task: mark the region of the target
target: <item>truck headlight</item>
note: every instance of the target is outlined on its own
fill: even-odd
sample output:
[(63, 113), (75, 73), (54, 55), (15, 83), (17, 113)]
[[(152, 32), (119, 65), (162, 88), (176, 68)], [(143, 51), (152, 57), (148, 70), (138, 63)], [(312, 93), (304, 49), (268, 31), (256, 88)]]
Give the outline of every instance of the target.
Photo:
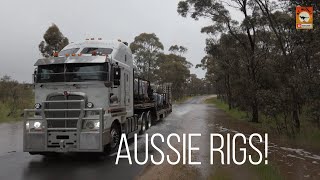
[(37, 129), (39, 129), (41, 127), (41, 123), (37, 121), (34, 123), (34, 127)]
[(95, 122), (94, 125), (96, 129), (99, 129), (100, 127), (100, 122), (98, 121), (99, 122)]
[(42, 127), (42, 122), (40, 121), (27, 121), (25, 125), (27, 130), (42, 130), (43, 126)]
[(100, 128), (100, 124), (99, 120), (88, 120), (86, 121), (85, 121), (84, 125), (84, 129), (94, 130), (98, 130)]

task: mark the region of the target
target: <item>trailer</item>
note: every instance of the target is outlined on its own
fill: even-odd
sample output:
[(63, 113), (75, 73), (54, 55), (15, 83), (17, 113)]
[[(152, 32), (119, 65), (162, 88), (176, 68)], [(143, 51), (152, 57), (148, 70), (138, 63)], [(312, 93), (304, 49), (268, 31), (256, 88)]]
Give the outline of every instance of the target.
[[(142, 118), (142, 127), (141, 134), (146, 129), (150, 128), (151, 125), (167, 116), (172, 111), (171, 98), (171, 84), (167, 83), (162, 85), (162, 90), (157, 89), (151, 87), (150, 81), (145, 80), (140, 78), (135, 78), (134, 81), (135, 84), (134, 89), (134, 113), (143, 116), (145, 113), (145, 118)], [(162, 101), (158, 100), (158, 97), (162, 98)]]
[(32, 154), (39, 154), (75, 152), (103, 152), (116, 150), (120, 142), (121, 134), (126, 134), (127, 138), (131, 138), (137, 133), (143, 133), (154, 124), (168, 115), (172, 110), (171, 84), (167, 83), (158, 85), (151, 84), (151, 82), (137, 77), (131, 51), (125, 42), (117, 41), (106, 41), (100, 40), (87, 40), (83, 42), (69, 44), (60, 53), (54, 53), (52, 57), (40, 59), (35, 63), (35, 70), (33, 75), (35, 98), (34, 109), (24, 109), (23, 144), (23, 150)]

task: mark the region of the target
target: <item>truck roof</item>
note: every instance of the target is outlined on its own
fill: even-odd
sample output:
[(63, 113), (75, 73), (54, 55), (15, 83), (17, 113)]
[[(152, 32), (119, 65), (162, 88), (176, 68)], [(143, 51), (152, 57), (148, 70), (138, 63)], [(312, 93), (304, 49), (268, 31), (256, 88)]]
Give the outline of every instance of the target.
[(62, 51), (70, 49), (79, 49), (75, 53), (76, 55), (81, 53), (81, 51), (85, 48), (108, 48), (112, 49), (112, 50), (111, 54), (107, 56), (105, 55), (101, 56), (97, 55), (98, 56), (84, 55), (79, 56), (59, 57), (52, 57), (39, 59), (35, 64), (35, 66), (44, 65), (54, 64), (73, 63), (103, 63), (108, 61), (109, 56), (112, 60), (116, 60), (122, 63), (134, 68), (132, 56), (132, 53), (129, 47), (122, 42), (121, 41), (109, 40), (87, 40), (85, 41), (71, 43), (65, 47), (60, 51)]
[(74, 48), (78, 48), (93, 47), (106, 48), (119, 49), (119, 46), (125, 45), (123, 43), (118, 41), (112, 40), (87, 40), (85, 41), (74, 42), (69, 44), (61, 50), (61, 51)]

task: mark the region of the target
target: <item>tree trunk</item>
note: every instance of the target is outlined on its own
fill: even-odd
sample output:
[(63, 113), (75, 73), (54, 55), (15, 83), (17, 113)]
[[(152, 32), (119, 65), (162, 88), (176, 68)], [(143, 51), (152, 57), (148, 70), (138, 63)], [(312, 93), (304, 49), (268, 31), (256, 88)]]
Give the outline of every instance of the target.
[(252, 122), (258, 123), (259, 115), (258, 111), (258, 107), (255, 105), (253, 105), (252, 108)]
[(300, 122), (298, 110), (299, 109), (295, 108), (292, 113), (293, 123), (298, 132), (300, 131)]
[(149, 57), (148, 64), (148, 72), (147, 77), (148, 79), (146, 80), (150, 81), (150, 62), (151, 64), (150, 60), (151, 61)]
[(257, 101), (257, 97), (255, 96), (253, 100), (252, 109), (252, 122), (258, 123), (259, 121), (259, 110)]
[(300, 126), (299, 111), (299, 105), (298, 103), (296, 90), (293, 86), (292, 90), (293, 100), (293, 105), (292, 118), (293, 124), (297, 131), (299, 132), (300, 130)]
[(229, 110), (233, 109), (232, 108), (232, 95), (231, 91), (230, 78), (229, 74), (227, 74), (225, 78), (225, 84), (227, 91), (227, 101)]

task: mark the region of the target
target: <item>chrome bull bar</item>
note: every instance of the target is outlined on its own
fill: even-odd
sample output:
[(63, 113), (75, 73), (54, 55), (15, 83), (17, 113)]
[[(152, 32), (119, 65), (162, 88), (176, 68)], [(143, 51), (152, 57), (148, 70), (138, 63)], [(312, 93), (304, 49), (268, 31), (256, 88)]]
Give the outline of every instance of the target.
[[(104, 121), (103, 120), (103, 108), (85, 108), (85, 100), (60, 100), (58, 101), (46, 101), (42, 102), (41, 109), (24, 109), (23, 134), (23, 147), (25, 152), (48, 152), (52, 151), (57, 152), (86, 152), (90, 151), (95, 152), (102, 152), (104, 148), (103, 145)], [(60, 143), (60, 148), (48, 148), (48, 133), (53, 131), (69, 132), (76, 133), (76, 146), (70, 150)], [(52, 121), (59, 120), (77, 120), (76, 128), (70, 128), (66, 127), (62, 128), (55, 128), (57, 127), (49, 128), (48, 125), (48, 120)], [(80, 103), (80, 109), (46, 109), (45, 106), (46, 103), (76, 103)], [(46, 117), (45, 112), (65, 112), (68, 111), (79, 111), (80, 113), (79, 117), (70, 117), (54, 118)], [(99, 120), (99, 130), (87, 130), (83, 128), (83, 120)], [(30, 126), (28, 130), (27, 128), (26, 122), (37, 121), (41, 122), (42, 127), (40, 131), (31, 131)], [(90, 145), (90, 142), (83, 142), (86, 141), (90, 141), (90, 135), (94, 135), (97, 139), (97, 145), (89, 147), (85, 147)], [(84, 117), (87, 112), (98, 112), (100, 116), (95, 115), (95, 117)], [(35, 116), (36, 112), (40, 114), (40, 116)], [(32, 112), (34, 116), (29, 116)]]

